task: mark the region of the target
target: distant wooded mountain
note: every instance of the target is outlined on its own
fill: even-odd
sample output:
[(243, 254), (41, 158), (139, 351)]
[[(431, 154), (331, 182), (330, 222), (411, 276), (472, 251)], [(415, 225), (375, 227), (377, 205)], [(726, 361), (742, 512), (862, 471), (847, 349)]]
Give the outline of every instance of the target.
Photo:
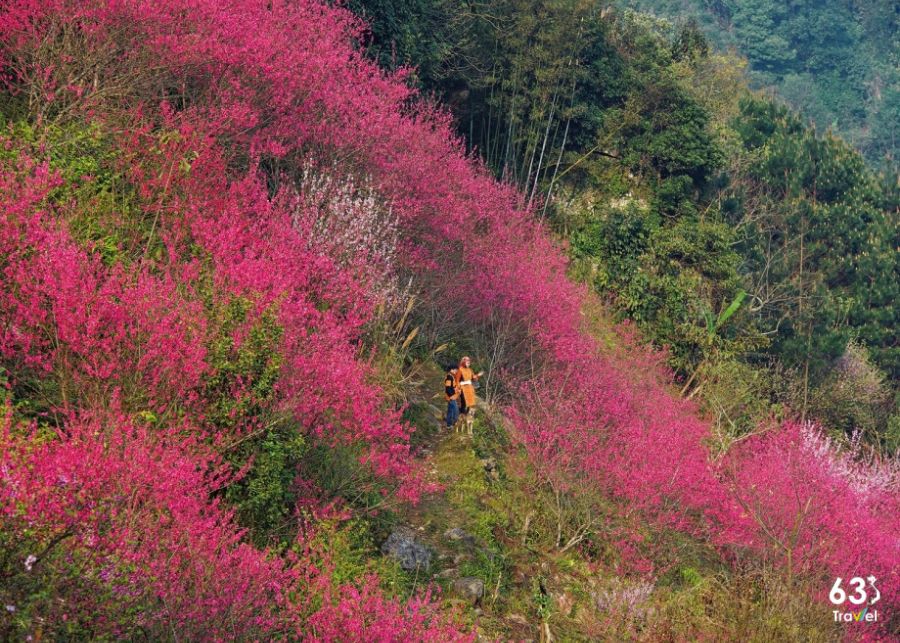
[(759, 85), (772, 87), (782, 99), (814, 121), (819, 129), (831, 128), (862, 152), (868, 160), (879, 165), (896, 168), (900, 137), (900, 4), (891, 0), (620, 0), (620, 6), (651, 12), (678, 22), (695, 20), (716, 46), (736, 49), (749, 60), (754, 81)]

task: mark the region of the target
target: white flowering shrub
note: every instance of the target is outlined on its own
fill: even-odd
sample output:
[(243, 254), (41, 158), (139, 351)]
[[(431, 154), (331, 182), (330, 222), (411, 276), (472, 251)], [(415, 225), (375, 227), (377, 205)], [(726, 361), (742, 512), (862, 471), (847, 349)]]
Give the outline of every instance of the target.
[(375, 303), (391, 310), (406, 298), (406, 290), (401, 287), (396, 268), (399, 234), (399, 222), (390, 205), (384, 202), (367, 177), (358, 180), (334, 166), (323, 169), (308, 161), (303, 167), (299, 183), (300, 192), (294, 196), (293, 213), (293, 224), (305, 233), (310, 248), (327, 255), (343, 267), (351, 268), (366, 286)]
[(895, 457), (883, 457), (865, 445), (859, 432), (853, 434), (847, 445), (842, 447), (813, 424), (807, 423), (800, 430), (803, 446), (810, 459), (820, 463), (823, 468), (838, 477), (843, 479), (865, 500), (874, 495), (900, 492), (900, 461)]
[(618, 578), (613, 578), (606, 587), (592, 593), (595, 605), (601, 613), (617, 613), (621, 615), (627, 620), (643, 620), (652, 615), (654, 609), (647, 604), (655, 588), (654, 583), (645, 581), (627, 582)]

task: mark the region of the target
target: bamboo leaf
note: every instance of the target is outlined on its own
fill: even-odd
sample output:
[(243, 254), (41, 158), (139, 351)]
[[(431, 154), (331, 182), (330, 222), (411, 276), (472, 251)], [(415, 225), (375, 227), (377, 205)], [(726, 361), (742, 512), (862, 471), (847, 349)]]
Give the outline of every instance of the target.
[(727, 308), (721, 312), (715, 325), (715, 329), (718, 330), (740, 307), (747, 295), (747, 291), (741, 290), (735, 298)]

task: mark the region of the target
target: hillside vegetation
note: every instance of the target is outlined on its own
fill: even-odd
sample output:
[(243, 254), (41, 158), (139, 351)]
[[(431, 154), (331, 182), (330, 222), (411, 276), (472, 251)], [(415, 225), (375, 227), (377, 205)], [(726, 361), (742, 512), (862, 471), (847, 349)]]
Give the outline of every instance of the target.
[(838, 133), (863, 153), (870, 162), (896, 171), (900, 143), (900, 15), (896, 3), (877, 0), (804, 0), (789, 2), (766, 0), (634, 0), (620, 4), (648, 11), (681, 23), (695, 21), (720, 49), (736, 48), (750, 62), (754, 85), (772, 88), (780, 98), (800, 111), (822, 131), (830, 129)]
[[(423, 0), (406, 8), (400, 22), (393, 2), (364, 3), (373, 25), (368, 51), (381, 60), (388, 49), (397, 64), (428, 53), (415, 81), (446, 99), (456, 115), (458, 132), (496, 175), (519, 186), (527, 201), (569, 244), (573, 275), (611, 299), (620, 316), (635, 321), (649, 340), (670, 350), (669, 364), (682, 379), (682, 394), (704, 398), (722, 429), (743, 431), (768, 412), (781, 416), (787, 409), (818, 420), (838, 436), (858, 434), (870, 445), (892, 455), (900, 446), (900, 419), (897, 415), (898, 347), (898, 192), (897, 176), (875, 172), (843, 140), (807, 129), (800, 117), (747, 89), (742, 60), (714, 52), (695, 25), (677, 28), (642, 14), (620, 12), (592, 1), (497, 0), (464, 8), (437, 0)], [(414, 51), (402, 47), (411, 33), (427, 34)]]
[[(183, 640), (460, 641), (480, 639), (605, 640), (781, 640), (890, 639), (897, 631), (900, 508), (896, 461), (885, 455), (899, 439), (885, 373), (896, 374), (896, 185), (874, 173), (841, 140), (816, 137), (786, 111), (746, 93), (730, 59), (713, 56), (693, 30), (670, 40), (639, 16), (608, 15), (588, 1), (478, 4), (348, 2), (348, 8), (311, 0), (11, 0), (0, 7), (0, 499), (0, 640)], [(487, 369), (473, 438), (440, 427), (440, 364), (465, 354)], [(876, 576), (881, 593), (878, 623), (836, 624), (827, 597), (836, 577)]]

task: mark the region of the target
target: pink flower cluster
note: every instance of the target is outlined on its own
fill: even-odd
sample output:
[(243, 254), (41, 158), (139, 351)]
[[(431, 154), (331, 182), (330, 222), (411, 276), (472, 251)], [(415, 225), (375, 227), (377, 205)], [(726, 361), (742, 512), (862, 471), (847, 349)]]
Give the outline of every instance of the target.
[[(672, 397), (655, 357), (635, 347), (624, 358), (605, 354), (583, 326), (587, 292), (567, 281), (564, 253), (524, 207), (521, 194), (489, 177), (453, 138), (449, 116), (425, 103), (415, 103), (402, 75), (385, 75), (353, 48), (362, 26), (344, 10), (313, 0), (7, 0), (0, 11), (0, 66), (9, 92), (30, 94), (42, 120), (77, 115), (102, 122), (122, 150), (122, 170), (134, 187), (150, 231), (137, 248), (123, 248), (131, 261), (110, 267), (72, 240), (66, 226), (68, 204), (50, 204), (46, 196), (57, 180), (39, 154), (19, 154), (20, 168), (6, 162), (0, 180), (0, 265), (4, 279), (0, 309), (0, 354), (13, 377), (37, 368), (59, 379), (68, 418), (55, 441), (31, 450), (7, 434), (2, 464), (9, 480), (2, 510), (9, 520), (22, 519), (11, 492), (44, 504), (48, 515), (31, 517), (46, 542), (64, 528), (70, 510), (90, 527), (110, 512), (115, 527), (93, 542), (152, 593), (158, 574), (185, 596), (163, 595), (203, 622), (191, 603), (211, 606), (211, 628), (242, 622), (265, 631), (282, 615), (265, 602), (287, 603), (283, 567), (242, 545), (225, 512), (207, 500), (212, 488), (199, 473), (212, 464), (202, 452), (184, 465), (180, 415), (193, 416), (191, 434), (206, 431), (198, 386), (207, 372), (204, 343), (212, 332), (198, 291), (211, 280), (218, 303), (238, 296), (254, 302), (254, 320), (273, 310), (283, 330), (281, 373), (275, 407), (289, 413), (307, 432), (337, 442), (364, 441), (372, 447), (365, 458), (380, 474), (409, 482), (402, 493), (414, 498), (417, 484), (409, 457), (407, 429), (380, 402), (376, 378), (357, 356), (359, 336), (375, 306), (365, 274), (310, 241), (310, 224), (297, 225), (296, 201), (304, 202), (302, 174), (309, 158), (346, 176), (365, 176), (380, 203), (390, 204), (400, 249), (387, 248), (394, 271), (415, 277), (414, 286), (448, 319), (479, 336), (503, 320), (510, 340), (498, 354), (515, 440), (558, 482), (588, 483), (623, 498), (649, 519), (707, 538), (725, 549), (740, 546), (776, 561), (790, 553), (792, 573), (820, 576), (837, 573), (877, 574), (885, 585), (897, 587), (898, 544), (895, 487), (865, 488), (847, 482), (828, 454), (809, 447), (790, 426), (744, 443), (721, 466), (710, 463), (704, 444), (708, 429), (690, 406)], [(433, 634), (409, 609), (381, 598), (368, 580), (355, 589), (343, 588), (309, 622), (319, 638), (362, 637), (390, 640)], [(74, 410), (108, 410), (116, 396), (166, 416), (177, 435), (138, 428), (125, 416), (97, 421)], [(91, 495), (58, 487), (59, 473), (89, 475), (71, 463), (81, 458), (94, 470), (118, 470), (123, 482), (100, 474)], [(171, 580), (157, 562), (181, 546), (197, 547), (196, 560), (175, 557), (178, 578)], [(173, 517), (152, 525), (153, 544), (123, 527), (164, 515)], [(33, 453), (43, 453), (51, 469), (32, 476)], [(897, 607), (898, 591), (883, 591), (885, 602)], [(243, 588), (232, 606), (226, 598), (232, 587)], [(359, 208), (353, 198), (328, 207)], [(143, 471), (123, 471), (132, 459)], [(132, 500), (126, 488), (146, 490)], [(211, 529), (204, 541), (197, 526)]]
[[(192, 640), (224, 640), (300, 636), (322, 641), (419, 640), (469, 641), (426, 594), (404, 603), (383, 596), (374, 577), (363, 578), (358, 584), (333, 585), (330, 575), (291, 555), (281, 559), (244, 543), (229, 511), (211, 497), (229, 481), (230, 474), (210, 448), (197, 440), (197, 432), (185, 425), (163, 432), (136, 425), (118, 411), (97, 415), (70, 416), (61, 435), (49, 440), (33, 433), (26, 442), (14, 436), (6, 408), (0, 422), (0, 446), (4, 454), (0, 477), (0, 524), (6, 535), (39, 553), (23, 557), (20, 578), (13, 578), (8, 588), (27, 587), (27, 579), (36, 578), (35, 593), (57, 585), (53, 600), (40, 604), (40, 617), (55, 626), (65, 621), (97, 636), (168, 638), (172, 632)], [(24, 598), (6, 595), (7, 601)]]
[[(107, 401), (115, 390), (128, 388), (127, 379), (139, 379), (141, 395), (147, 407), (163, 413), (172, 402), (185, 403), (191, 400), (205, 370), (205, 325), (201, 305), (185, 295), (186, 280), (176, 269), (154, 274), (147, 271), (128, 272), (123, 266), (105, 267), (97, 255), (77, 246), (57, 217), (65, 217), (66, 203), (54, 211), (47, 194), (60, 183), (45, 163), (36, 163), (22, 150), (15, 156), (16, 170), (5, 164), (0, 179), (0, 254), (4, 288), (0, 295), (0, 355), (17, 368), (37, 368), (41, 377), (64, 374), (59, 383), (64, 404), (74, 396), (91, 403)], [(12, 142), (4, 137), (0, 141), (11, 148)]]
[(823, 602), (836, 577), (848, 578), (875, 576), (882, 594), (883, 609), (894, 609), (898, 603), (900, 552), (900, 498), (898, 494), (900, 479), (889, 465), (850, 463), (846, 454), (836, 453), (813, 427), (788, 423), (767, 434), (749, 439), (732, 451), (723, 467), (731, 491), (756, 528), (755, 538), (763, 555), (792, 574), (819, 580)]
[(292, 585), (292, 573), (280, 562), (241, 542), (241, 532), (235, 528), (230, 514), (209, 497), (228, 479), (216, 457), (200, 444), (188, 425), (159, 433), (134, 424), (126, 417), (112, 411), (107, 417), (71, 415), (59, 437), (47, 441), (34, 434), (26, 442), (11, 435), (9, 421), (3, 422), (0, 445), (4, 453), (0, 489), (0, 526), (18, 540), (32, 543), (38, 555), (24, 574), (50, 579), (73, 563), (81, 572), (61, 587), (54, 600), (44, 604), (40, 616), (54, 624), (67, 619), (101, 635), (123, 636), (143, 630), (164, 635), (172, 630), (191, 639), (225, 639), (238, 630), (248, 637), (275, 630), (280, 595)]

